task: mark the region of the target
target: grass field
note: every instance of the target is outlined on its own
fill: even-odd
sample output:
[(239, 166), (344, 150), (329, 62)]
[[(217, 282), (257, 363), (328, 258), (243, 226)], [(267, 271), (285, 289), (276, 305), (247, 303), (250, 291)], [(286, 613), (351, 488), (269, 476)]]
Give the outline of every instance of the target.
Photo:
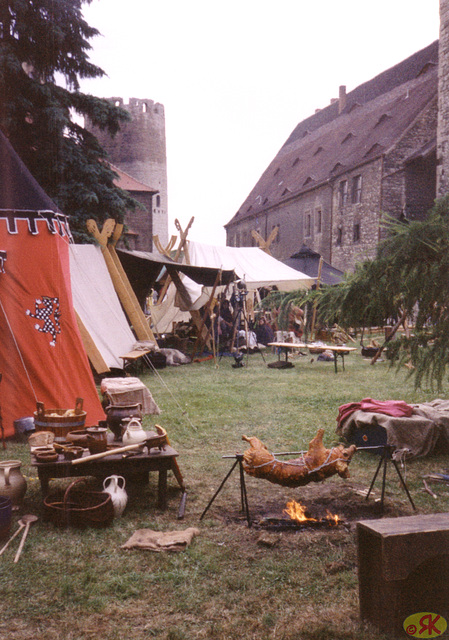
[[(257, 436), (273, 451), (296, 451), (305, 449), (318, 428), (325, 428), (325, 446), (336, 443), (336, 419), (339, 405), (365, 398), (404, 400), (412, 404), (447, 396), (448, 387), (438, 394), (430, 390), (415, 391), (407, 370), (395, 371), (384, 361), (372, 366), (357, 353), (345, 358), (346, 369), (335, 374), (333, 363), (312, 361), (310, 356), (291, 358), (296, 367), (284, 370), (268, 369), (267, 362), (278, 358), (273, 354), (252, 354), (241, 369), (232, 369), (232, 357), (141, 374), (162, 411), (161, 415), (144, 417), (146, 428), (159, 422), (167, 431), (173, 446), (180, 452), (179, 464), (188, 488), (185, 520), (177, 520), (180, 492), (174, 477), (169, 477), (169, 508), (163, 513), (156, 509), (157, 477), (152, 473), (149, 486), (128, 484), (129, 500), (125, 514), (106, 530), (61, 530), (43, 521), (41, 493), (26, 444), (12, 443), (0, 455), (1, 459), (20, 459), (28, 484), (24, 505), (14, 517), (12, 532), (21, 513), (36, 513), (40, 520), (32, 525), (20, 562), (14, 565), (15, 541), (0, 559), (1, 610), (0, 637), (10, 640), (124, 640), (162, 639), (173, 640), (213, 639), (296, 640), (385, 640), (386, 636), (359, 620), (355, 520), (379, 515), (380, 479), (368, 503), (358, 492), (369, 486), (379, 458), (359, 451), (350, 464), (351, 477), (347, 480), (336, 477), (319, 484), (290, 490), (246, 476), (248, 500), (252, 517), (269, 513), (280, 514), (290, 498), (310, 504), (350, 505), (352, 525), (348, 528), (297, 532), (267, 532), (247, 525), (240, 508), (240, 485), (237, 471), (230, 477), (203, 520), (199, 518), (234, 461), (225, 457), (245, 450), (242, 435)], [(439, 454), (408, 462), (403, 471), (419, 513), (449, 511), (449, 487), (435, 484), (436, 500), (423, 491), (422, 475), (449, 468), (448, 456)], [(136, 529), (173, 530), (196, 526), (201, 531), (187, 550), (178, 554), (124, 551), (120, 547)], [(388, 470), (385, 515), (411, 515), (412, 509), (392, 470)]]

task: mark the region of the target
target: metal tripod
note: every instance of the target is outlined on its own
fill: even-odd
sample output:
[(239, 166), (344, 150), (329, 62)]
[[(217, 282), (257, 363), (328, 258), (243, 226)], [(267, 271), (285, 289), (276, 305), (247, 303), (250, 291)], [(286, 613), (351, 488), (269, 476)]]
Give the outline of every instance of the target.
[(397, 463), (392, 456), (395, 446), (386, 444), (379, 447), (361, 447), (357, 450), (380, 448), (383, 450), (376, 470), (367, 494), (365, 499), (368, 500), (370, 494), (373, 488), (376, 479), (382, 465), (383, 465), (382, 487), (381, 492), (381, 509), (383, 512), (384, 504), (385, 487), (387, 468), (388, 462), (392, 462), (399, 478), (402, 487), (405, 491), (413, 509), (416, 510), (415, 506), (406, 484), (403, 478)]
[(199, 520), (202, 520), (205, 515), (224, 486), (226, 482), (233, 472), (237, 465), (239, 465), (240, 484), (241, 504), (241, 510), (245, 511), (248, 527), (251, 527), (251, 520), (249, 510), (246, 488), (243, 465), (242, 466), (243, 454), (237, 454), (234, 456), (235, 462), (223, 480), (215, 493), (201, 515)]

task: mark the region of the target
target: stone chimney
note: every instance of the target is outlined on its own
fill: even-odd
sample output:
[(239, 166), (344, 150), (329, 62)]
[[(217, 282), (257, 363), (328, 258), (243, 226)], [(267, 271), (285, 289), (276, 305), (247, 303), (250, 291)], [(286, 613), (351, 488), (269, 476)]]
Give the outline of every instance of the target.
[(339, 100), (338, 98), (339, 104), (338, 113), (341, 114), (344, 110), (346, 106), (346, 86), (342, 84), (339, 88)]
[(438, 87), (438, 114), (437, 137), (437, 187), (436, 192), (437, 198), (443, 197), (449, 193), (449, 0), (440, 0), (440, 21), (438, 74), (439, 78)]

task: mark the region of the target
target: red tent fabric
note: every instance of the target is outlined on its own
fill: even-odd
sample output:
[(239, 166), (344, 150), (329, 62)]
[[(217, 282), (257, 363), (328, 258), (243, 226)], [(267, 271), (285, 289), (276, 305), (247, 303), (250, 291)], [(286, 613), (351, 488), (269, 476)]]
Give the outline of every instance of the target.
[(0, 139), (0, 370), (3, 376), (0, 386), (0, 404), (6, 437), (14, 434), (14, 420), (34, 414), (37, 401), (43, 402), (46, 409), (57, 408), (74, 409), (76, 398), (83, 397), (84, 409), (87, 413), (86, 424), (95, 424), (105, 417), (78, 328), (72, 301), (69, 265), (69, 243), (71, 239), (67, 216), (61, 214), (31, 176), (3, 136)]

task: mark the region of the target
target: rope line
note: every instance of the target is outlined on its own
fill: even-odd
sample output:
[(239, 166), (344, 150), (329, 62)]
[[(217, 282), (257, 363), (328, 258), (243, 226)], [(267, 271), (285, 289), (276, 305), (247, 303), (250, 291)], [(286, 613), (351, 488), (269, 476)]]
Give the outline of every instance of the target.
[(330, 460), (334, 447), (330, 451), (325, 461), (319, 466), (313, 469), (309, 468), (306, 461), (304, 457), (304, 452), (301, 452), (301, 461), (297, 462), (293, 460), (291, 461), (281, 461), (274, 457), (273, 459), (259, 465), (255, 466), (251, 466), (252, 469), (258, 469), (273, 464), (272, 470), (279, 464), (282, 465), (288, 465), (300, 467), (301, 466), (306, 467), (308, 474), (315, 473), (319, 471), (323, 468), (333, 463), (335, 460)]
[(28, 371), (23, 357), (15, 336), (11, 326), (10, 322), (3, 305), (3, 304), (0, 298), (0, 305), (8, 327), (10, 332), (16, 348), (20, 359), (22, 363), (23, 368), (28, 379), (29, 384), (34, 396), (36, 403), (37, 401), (37, 396), (33, 385)]

